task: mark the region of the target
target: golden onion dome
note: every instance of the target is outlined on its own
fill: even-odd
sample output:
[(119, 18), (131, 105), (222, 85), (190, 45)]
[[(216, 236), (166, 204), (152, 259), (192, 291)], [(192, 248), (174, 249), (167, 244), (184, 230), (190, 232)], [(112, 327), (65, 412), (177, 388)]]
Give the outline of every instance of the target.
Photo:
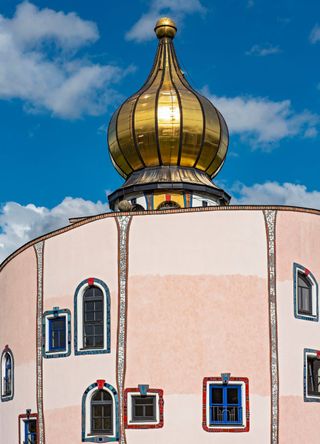
[(159, 40), (158, 48), (152, 69), (145, 83), (140, 90), (125, 101), (114, 114), (109, 125), (108, 136), (109, 149), (113, 163), (121, 175), (126, 178), (135, 172), (146, 168), (164, 166), (193, 168), (204, 173), (211, 178), (215, 176), (224, 162), (228, 146), (228, 130), (224, 118), (210, 101), (192, 88), (186, 79), (178, 63), (173, 43), (173, 39), (177, 30), (175, 23), (170, 18), (162, 18), (156, 23), (155, 32)]

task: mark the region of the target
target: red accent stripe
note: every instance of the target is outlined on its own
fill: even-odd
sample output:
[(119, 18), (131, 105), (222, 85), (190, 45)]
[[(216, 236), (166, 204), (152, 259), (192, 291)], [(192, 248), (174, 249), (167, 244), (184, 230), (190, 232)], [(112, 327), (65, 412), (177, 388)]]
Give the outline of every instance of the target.
[(171, 195), (170, 194), (166, 194), (166, 201), (171, 201)]

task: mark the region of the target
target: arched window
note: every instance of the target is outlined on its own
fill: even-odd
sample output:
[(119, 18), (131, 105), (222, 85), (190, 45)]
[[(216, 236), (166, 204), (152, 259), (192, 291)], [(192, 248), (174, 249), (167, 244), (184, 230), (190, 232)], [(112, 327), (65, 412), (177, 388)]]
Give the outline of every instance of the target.
[(76, 355), (84, 354), (103, 353), (110, 353), (110, 346), (111, 342), (110, 333), (110, 294), (107, 285), (99, 279), (95, 278), (90, 278), (81, 282), (78, 286), (75, 293), (74, 302), (75, 321), (74, 322), (74, 342)]
[(7, 348), (2, 352), (1, 367), (1, 397), (2, 401), (7, 401), (13, 399), (13, 386), (14, 382), (13, 378), (14, 374), (14, 369), (13, 356), (11, 351)]
[(119, 418), (118, 397), (117, 392), (114, 387), (104, 381), (100, 379), (93, 383), (85, 390), (82, 399), (82, 442), (117, 442), (119, 438)]
[(110, 393), (104, 390), (97, 390), (93, 395), (91, 401), (91, 433), (95, 435), (99, 434), (108, 435), (113, 435), (113, 399)]
[(294, 301), (294, 315), (297, 319), (301, 319), (305, 320), (318, 322), (319, 318), (318, 297), (318, 285), (315, 277), (310, 270), (303, 266), (295, 263), (293, 265)]
[(169, 209), (177, 209), (181, 208), (179, 204), (173, 201), (169, 200), (170, 201), (165, 201), (160, 204), (157, 208), (158, 210)]
[(83, 349), (103, 348), (104, 317), (103, 315), (104, 311), (104, 307), (103, 294), (102, 290), (98, 287), (93, 285), (94, 286), (90, 286), (85, 290), (83, 298)]
[(312, 315), (312, 284), (308, 277), (306, 275), (299, 271), (298, 274), (298, 312), (301, 314)]

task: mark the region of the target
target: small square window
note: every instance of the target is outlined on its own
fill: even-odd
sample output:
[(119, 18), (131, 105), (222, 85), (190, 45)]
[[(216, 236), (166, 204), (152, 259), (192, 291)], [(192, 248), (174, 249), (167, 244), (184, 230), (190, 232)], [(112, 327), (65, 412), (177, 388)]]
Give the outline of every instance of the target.
[(132, 420), (141, 422), (156, 421), (156, 395), (151, 395), (147, 396), (141, 395), (132, 395)]
[(208, 432), (245, 432), (249, 431), (249, 395), (248, 378), (243, 378), (231, 377), (227, 384), (219, 377), (204, 378), (203, 385), (204, 390), (203, 403), (203, 429)]
[(135, 429), (140, 428), (158, 428), (163, 427), (163, 391), (159, 389), (148, 389), (146, 393), (141, 394), (138, 388), (125, 389), (125, 403), (124, 407), (126, 427)]
[(305, 366), (304, 376), (305, 380), (304, 385), (304, 397), (305, 401), (316, 402), (320, 402), (320, 351), (308, 349), (304, 349), (304, 368)]

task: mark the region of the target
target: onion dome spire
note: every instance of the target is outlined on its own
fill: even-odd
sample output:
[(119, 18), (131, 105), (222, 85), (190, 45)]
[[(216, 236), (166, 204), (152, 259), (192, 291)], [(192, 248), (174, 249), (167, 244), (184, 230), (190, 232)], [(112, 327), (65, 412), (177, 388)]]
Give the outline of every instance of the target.
[(140, 186), (145, 193), (147, 184), (149, 190), (152, 183), (154, 191), (159, 188), (165, 189), (165, 183), (171, 188), (173, 183), (176, 189), (194, 191), (202, 187), (211, 188), (211, 195), (214, 190), (220, 204), (227, 204), (230, 198), (227, 194), (215, 187), (211, 181), (223, 165), (226, 156), (228, 144), (228, 130), (223, 117), (210, 101), (192, 88), (186, 79), (178, 62), (173, 43), (177, 30), (176, 23), (167, 17), (159, 19), (154, 29), (159, 41), (158, 47), (153, 66), (146, 81), (139, 91), (126, 100), (114, 114), (109, 125), (108, 136), (110, 155), (116, 169), (127, 181), (121, 189), (109, 197), (111, 208), (117, 199), (128, 198), (129, 188)]

